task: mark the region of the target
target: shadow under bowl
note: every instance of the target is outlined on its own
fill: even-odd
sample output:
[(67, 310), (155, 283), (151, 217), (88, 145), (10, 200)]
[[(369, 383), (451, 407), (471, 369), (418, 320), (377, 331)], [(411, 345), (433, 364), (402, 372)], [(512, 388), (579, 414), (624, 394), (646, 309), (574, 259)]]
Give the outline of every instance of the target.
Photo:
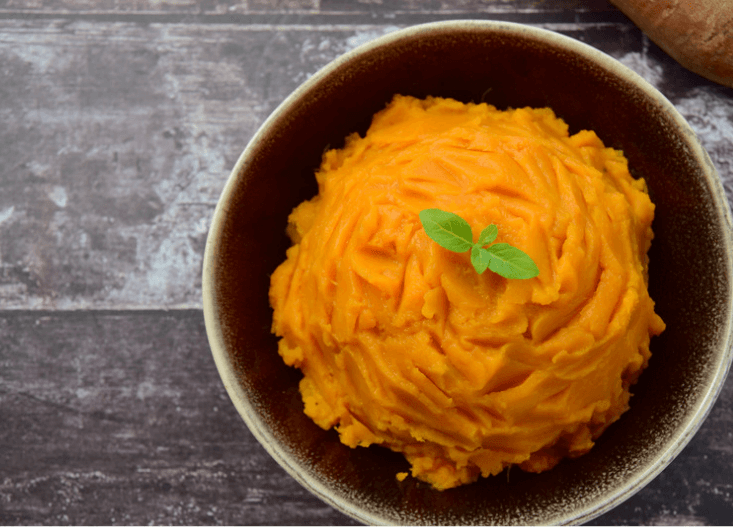
[[(730, 211), (716, 171), (688, 124), (666, 99), (640, 77), (606, 55), (582, 43), (548, 31), (515, 24), (483, 21), (455, 21), (417, 26), (386, 35), (337, 59), (304, 83), (266, 121), (242, 154), (228, 181), (214, 215), (206, 247), (203, 276), (205, 320), (213, 355), (225, 386), (241, 416), (262, 445), (295, 479), (332, 506), (365, 523), (474, 524), (546, 524), (586, 522), (631, 496), (662, 471), (692, 438), (715, 401), (731, 363), (732, 240)], [(396, 93), (421, 97), (430, 95), (491, 104), (498, 107), (550, 107), (569, 124), (571, 133), (584, 129), (595, 130), (606, 145), (625, 151), (633, 176), (645, 178), (656, 209), (655, 236), (650, 253), (650, 293), (668, 329), (652, 341), (652, 360), (633, 391), (631, 409), (602, 435), (591, 452), (538, 475), (517, 470), (440, 493), (410, 478), (399, 484), (394, 475), (409, 468), (402, 456), (380, 447), (350, 449), (339, 442), (336, 432), (319, 429), (304, 413), (298, 386), (300, 371), (285, 366), (277, 352), (277, 339), (270, 333), (272, 312), (268, 303), (269, 275), (285, 259), (287, 218), (293, 207), (317, 193), (314, 175), (326, 147), (340, 147), (351, 132), (365, 133), (372, 118)]]

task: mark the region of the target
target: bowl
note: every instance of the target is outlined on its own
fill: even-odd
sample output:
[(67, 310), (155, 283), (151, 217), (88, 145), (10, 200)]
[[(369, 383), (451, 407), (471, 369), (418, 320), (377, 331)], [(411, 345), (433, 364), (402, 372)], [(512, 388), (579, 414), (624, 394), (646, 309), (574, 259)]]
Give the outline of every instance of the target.
[[(214, 214), (206, 246), (203, 271), (204, 314), (208, 338), (220, 376), (236, 408), (256, 438), (280, 465), (310, 491), (343, 513), (367, 524), (558, 524), (586, 522), (626, 500), (661, 472), (689, 442), (715, 401), (731, 363), (732, 245), (730, 210), (715, 168), (691, 129), (669, 101), (634, 72), (594, 48), (554, 32), (512, 23), (481, 21), (453, 21), (415, 26), (386, 35), (339, 57), (305, 82), (274, 111), (248, 144), (230, 175)], [(339, 442), (336, 431), (319, 429), (304, 413), (298, 386), (300, 371), (286, 366), (277, 353), (277, 338), (270, 332), (272, 312), (268, 301), (269, 275), (285, 259), (287, 217), (295, 205), (317, 194), (314, 174), (326, 146), (339, 147), (351, 132), (365, 133), (372, 118), (396, 93), (421, 97), (432, 95), (493, 104), (498, 107), (550, 107), (569, 124), (571, 133), (592, 128), (607, 145), (625, 151), (633, 176), (645, 178), (656, 207), (655, 238), (650, 251), (649, 288), (657, 310), (668, 326), (665, 332), (652, 340), (652, 360), (634, 388), (630, 410), (606, 430), (589, 453), (538, 475), (515, 470), (442, 492), (409, 478), (400, 484), (394, 475), (409, 468), (402, 456), (380, 447), (350, 449)]]

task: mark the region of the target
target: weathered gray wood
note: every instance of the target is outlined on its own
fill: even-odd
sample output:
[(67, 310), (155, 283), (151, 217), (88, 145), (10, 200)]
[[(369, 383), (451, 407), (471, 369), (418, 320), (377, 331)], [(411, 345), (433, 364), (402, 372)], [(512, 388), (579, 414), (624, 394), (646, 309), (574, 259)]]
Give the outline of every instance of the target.
[(313, 496), (287, 475), (252, 437), (224, 391), (209, 352), (201, 311), (182, 311), (168, 313), (146, 311), (133, 313), (51, 313), (0, 315), (0, 360), (1, 366), (0, 403), (0, 524), (267, 524), (354, 523)]
[(48, 14), (89, 13), (176, 13), (199, 14), (222, 14), (255, 11), (312, 10), (318, 9), (319, 0), (209, 0), (203, 2), (199, 0), (172, 0), (168, 1), (144, 0), (6, 0), (0, 4), (0, 13), (6, 12), (15, 13), (19, 12)]
[[(351, 524), (355, 523), (313, 497), (282, 470), (249, 433), (224, 391), (209, 351), (200, 311), (140, 312), (52, 312), (0, 313), (0, 524)], [(598, 525), (633, 524), (725, 525), (733, 518), (733, 382), (727, 383), (717, 404), (695, 438), (667, 470), (630, 500), (593, 522)]]
[(0, 58), (5, 74), (0, 100), (4, 124), (0, 132), (0, 188), (0, 301), (6, 309), (197, 307), (201, 305), (200, 275), (202, 255), (210, 217), (231, 168), (252, 134), (274, 107), (311, 74), (343, 51), (386, 30), (380, 26), (332, 28), (296, 27), (290, 30), (246, 26), (112, 23), (0, 20)]
[(457, 12), (470, 13), (531, 10), (546, 13), (552, 11), (611, 11), (615, 9), (605, 0), (436, 0), (428, 2), (421, 0), (393, 0), (386, 2), (382, 0), (211, 0), (203, 2), (199, 0), (178, 0), (172, 1), (144, 0), (6, 0), (0, 3), (0, 13), (80, 14), (85, 13), (147, 13), (219, 14), (299, 11), (308, 12), (382, 12), (386, 13), (407, 12)]
[[(307, 24), (259, 25), (109, 22), (96, 20), (28, 20), (0, 18), (0, 60), (4, 74), (0, 89), (0, 113), (4, 122), (0, 135), (0, 300), (5, 309), (151, 308), (156, 307), (196, 308), (201, 306), (200, 270), (208, 224), (228, 174), (250, 137), (279, 102), (315, 71), (342, 53), (398, 26), (378, 24), (316, 25)], [(600, 23), (596, 24), (549, 24), (565, 33), (595, 45), (638, 71), (672, 99), (699, 133), (728, 187), (732, 178), (730, 141), (733, 101), (730, 91), (703, 81), (658, 52), (631, 24)]]

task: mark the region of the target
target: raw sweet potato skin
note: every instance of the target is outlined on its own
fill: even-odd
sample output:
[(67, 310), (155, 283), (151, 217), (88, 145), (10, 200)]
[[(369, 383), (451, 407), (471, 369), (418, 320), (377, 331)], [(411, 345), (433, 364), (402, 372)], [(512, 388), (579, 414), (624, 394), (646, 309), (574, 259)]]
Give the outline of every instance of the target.
[(733, 0), (610, 0), (628, 17), (655, 43), (684, 67), (710, 80), (729, 87), (733, 87)]
[[(336, 427), (343, 443), (351, 447), (381, 445), (403, 453), (411, 465), (411, 475), (442, 490), (498, 473), (511, 464), (533, 473), (550, 469), (564, 457), (576, 457), (590, 450), (596, 438), (629, 407), (630, 388), (647, 364), (651, 337), (665, 329), (647, 289), (647, 251), (651, 245), (654, 210), (644, 180), (632, 178), (622, 152), (605, 147), (594, 131), (582, 131), (570, 137), (567, 125), (550, 110), (525, 108), (502, 111), (486, 104), (465, 104), (451, 99), (399, 97), (376, 115), (365, 137), (350, 135), (344, 148), (327, 151), (317, 175), (319, 195), (293, 209), (288, 231), (293, 241), (285, 260), (271, 276), (270, 301), (273, 308), (273, 332), (280, 338), (278, 350), (286, 364), (300, 368), (305, 376), (299, 384), (306, 414), (324, 429)], [(490, 223), (498, 226), (497, 242), (506, 242), (528, 253), (541, 272), (529, 280), (510, 280), (488, 271), (478, 275), (467, 254), (448, 251), (427, 237), (419, 219), (419, 211), (436, 207), (461, 215), (471, 226), (475, 238)]]

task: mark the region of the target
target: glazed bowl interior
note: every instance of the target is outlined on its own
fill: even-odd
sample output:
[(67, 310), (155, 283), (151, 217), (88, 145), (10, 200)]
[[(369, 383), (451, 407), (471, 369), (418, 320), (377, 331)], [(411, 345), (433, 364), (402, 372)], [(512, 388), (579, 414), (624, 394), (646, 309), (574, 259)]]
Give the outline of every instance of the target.
[[(636, 75), (600, 52), (558, 34), (513, 24), (485, 22), (452, 22), (420, 26), (387, 35), (342, 57), (311, 78), (275, 111), (246, 149), (228, 181), (212, 223), (204, 262), (204, 304), (207, 330), (216, 363), (235, 406), (259, 441), (298, 481), (336, 508), (365, 523), (476, 524), (578, 523), (589, 520), (630, 496), (660, 472), (688, 442), (713, 404), (731, 361), (731, 222), (728, 206), (714, 168), (690, 129), (668, 101)], [(268, 301), (269, 275), (285, 259), (287, 218), (294, 206), (317, 193), (314, 172), (326, 147), (340, 147), (349, 133), (364, 134), (372, 118), (396, 93), (421, 97), (430, 95), (491, 104), (498, 107), (550, 107), (569, 124), (571, 133), (592, 128), (607, 145), (625, 151), (633, 176), (645, 178), (656, 209), (649, 275), (650, 293), (668, 329), (653, 341), (651, 363), (634, 389), (630, 410), (601, 436), (590, 453), (540, 474), (526, 474), (518, 469), (441, 493), (410, 478), (399, 484), (394, 475), (409, 468), (402, 456), (380, 447), (350, 449), (340, 443), (336, 432), (319, 429), (304, 413), (298, 387), (300, 371), (285, 366), (277, 352), (277, 338), (270, 332), (272, 312)]]

